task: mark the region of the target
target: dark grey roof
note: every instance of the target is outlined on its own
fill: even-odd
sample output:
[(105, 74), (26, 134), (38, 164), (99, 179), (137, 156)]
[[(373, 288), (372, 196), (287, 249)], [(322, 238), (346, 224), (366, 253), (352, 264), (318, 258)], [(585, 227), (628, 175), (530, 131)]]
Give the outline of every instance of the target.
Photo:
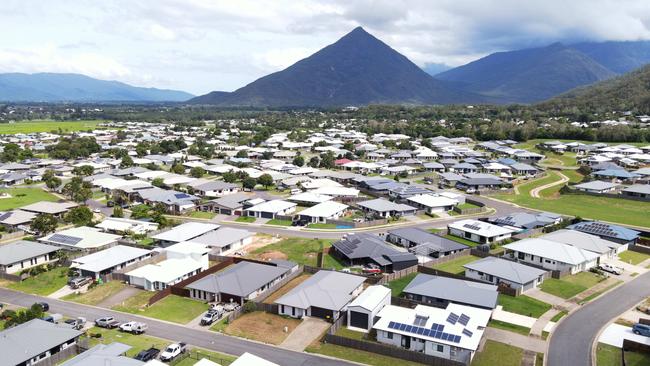
[(219, 180), (215, 181), (211, 181), (203, 183), (197, 185), (193, 185), (193, 188), (201, 191), (205, 191), (220, 190), (237, 188), (239, 187), (237, 184), (229, 183), (222, 181), (217, 181)]
[(515, 262), (495, 257), (487, 257), (467, 264), (463, 266), (463, 267), (498, 277), (515, 283), (524, 284), (528, 283), (543, 275), (547, 271)]
[(79, 337), (83, 333), (69, 327), (55, 324), (39, 319), (35, 319), (5, 330), (0, 333), (0, 350), (2, 350), (2, 363), (5, 365), (18, 365), (55, 347)]
[(497, 303), (497, 287), (492, 285), (446, 277), (430, 275), (420, 273), (405, 287), (404, 292), (407, 293), (435, 298), (445, 299), (452, 302), (457, 303), (472, 305), (485, 308), (495, 308)]
[(496, 178), (473, 178), (471, 179), (464, 179), (459, 182), (463, 184), (469, 186), (491, 185), (500, 185), (504, 182)]
[(353, 297), (352, 293), (364, 283), (365, 278), (360, 276), (334, 271), (329, 271), (321, 270), (278, 299), (274, 303), (306, 309), (312, 306), (332, 310), (339, 311), (347, 304), (351, 301)]
[[(400, 228), (398, 229), (390, 230), (388, 233), (412, 242), (417, 243), (418, 247), (423, 246), (419, 249), (427, 248), (431, 252), (446, 252), (460, 250), (468, 248), (468, 246), (457, 242), (428, 232), (418, 228)], [(417, 249), (416, 252), (420, 252)]]
[(235, 209), (243, 207), (243, 202), (251, 198), (250, 196), (243, 193), (237, 193), (229, 195), (210, 201), (220, 206), (230, 209)]
[(413, 261), (417, 262), (417, 257), (411, 253), (399, 251), (375, 235), (363, 233), (351, 234), (332, 244), (333, 247), (340, 252), (350, 260), (367, 258), (382, 266), (386, 266), (396, 262)]
[(395, 211), (412, 211), (417, 210), (413, 207), (408, 205), (399, 204), (380, 198), (372, 200), (360, 202), (358, 202), (357, 205), (372, 210), (380, 212)]
[(262, 264), (251, 262), (243, 261), (232, 266), (221, 272), (209, 275), (188, 285), (187, 288), (201, 290), (213, 293), (224, 293), (237, 296), (245, 297), (258, 290), (267, 284), (275, 280), (290, 270), (289, 268), (271, 265)]
[(20, 240), (15, 242), (9, 243), (4, 245), (0, 245), (0, 264), (7, 265), (49, 253), (57, 251), (59, 248), (55, 246), (43, 244), (36, 242)]

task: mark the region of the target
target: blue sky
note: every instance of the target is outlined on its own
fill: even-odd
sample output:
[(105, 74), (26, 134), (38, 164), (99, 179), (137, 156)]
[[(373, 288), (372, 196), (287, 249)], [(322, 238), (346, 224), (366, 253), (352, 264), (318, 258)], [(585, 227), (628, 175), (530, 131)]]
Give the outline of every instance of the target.
[(0, 5), (0, 72), (76, 72), (103, 79), (119, 80), (135, 85), (180, 89), (199, 94), (215, 90), (233, 90), (271, 72), (277, 71), (335, 41), (359, 24), (419, 65), (438, 63), (457, 66), (496, 51), (544, 45), (558, 41), (567, 43), (586, 40), (631, 40), (650, 39), (650, 7), (647, 0), (612, 1), (590, 0), (525, 0), (399, 0), (381, 1), (359, 0), (275, 0), (271, 1), (163, 0), (150, 1), (106, 0), (99, 1), (85, 0), (1, 0)]

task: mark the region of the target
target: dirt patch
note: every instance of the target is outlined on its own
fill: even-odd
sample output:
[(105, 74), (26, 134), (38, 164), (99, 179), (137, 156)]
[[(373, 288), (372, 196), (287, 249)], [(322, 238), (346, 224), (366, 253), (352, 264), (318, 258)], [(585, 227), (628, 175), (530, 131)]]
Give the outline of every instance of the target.
[(243, 248), (245, 252), (250, 253), (256, 250), (277, 242), (283, 239), (282, 238), (270, 235), (264, 234), (258, 234), (253, 237), (252, 243), (248, 245)]
[(284, 253), (277, 251), (269, 251), (271, 252), (266, 252), (259, 255), (259, 258), (262, 260), (284, 259), (287, 259), (287, 255)]
[[(264, 312), (252, 312), (241, 316), (225, 328), (224, 333), (231, 335), (237, 336), (277, 345), (283, 342), (286, 338), (301, 322), (300, 320), (282, 317), (278, 315)], [(286, 326), (289, 332), (283, 331)]]

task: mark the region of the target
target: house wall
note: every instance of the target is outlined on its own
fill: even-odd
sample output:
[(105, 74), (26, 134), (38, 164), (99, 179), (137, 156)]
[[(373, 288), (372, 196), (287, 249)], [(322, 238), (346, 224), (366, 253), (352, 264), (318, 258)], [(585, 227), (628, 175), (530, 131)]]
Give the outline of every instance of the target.
[(368, 329), (365, 330), (369, 331), (374, 325), (374, 320), (378, 313), (386, 306), (391, 304), (391, 295), (389, 292), (381, 301), (377, 303), (374, 309), (370, 310), (357, 306), (348, 307), (347, 312), (348, 310), (347, 323), (347, 327), (350, 327), (350, 321), (351, 319), (350, 312), (355, 311), (353, 312), (363, 313), (368, 315)]
[(525, 263), (528, 263), (543, 267), (544, 268), (550, 270), (561, 271), (568, 271), (572, 274), (587, 270), (597, 265), (597, 261), (596, 259), (592, 261), (583, 263), (577, 265), (573, 265), (549, 259), (518, 252), (511, 253), (511, 257)]
[(55, 262), (57, 260), (52, 252), (47, 254), (31, 258), (5, 266), (0, 266), (0, 270), (10, 274), (14, 274), (33, 267), (49, 263)]
[(486, 273), (482, 273), (471, 269), (466, 269), (464, 275), (469, 278), (491, 283), (497, 285), (500, 283), (504, 283), (509, 284), (511, 288), (516, 289), (521, 289), (522, 292), (530, 289), (538, 287), (543, 281), (543, 276), (540, 277), (524, 284), (503, 279), (496, 276), (490, 275)]
[(449, 228), (448, 231), (451, 234), (474, 242), (481, 243), (494, 243), (502, 241), (511, 237), (512, 233), (509, 233), (502, 235), (490, 237), (481, 236), (477, 234), (473, 233), (466, 232), (466, 231), (455, 228)]
[[(447, 359), (451, 359), (451, 346), (417, 338), (386, 331), (378, 330), (377, 333), (377, 341), (381, 343), (392, 345), (397, 347), (406, 348), (402, 346), (402, 338), (411, 337), (410, 348), (406, 349), (413, 351), (422, 352), (426, 354), (444, 358)], [(442, 346), (440, 351), (437, 346)]]

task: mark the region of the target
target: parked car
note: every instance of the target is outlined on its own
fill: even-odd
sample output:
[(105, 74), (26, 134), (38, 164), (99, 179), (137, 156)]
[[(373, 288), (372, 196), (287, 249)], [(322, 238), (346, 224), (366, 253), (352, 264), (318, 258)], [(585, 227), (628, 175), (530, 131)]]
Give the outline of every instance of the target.
[(200, 324), (204, 326), (210, 325), (219, 319), (223, 314), (223, 313), (216, 310), (209, 310), (209, 311), (205, 313), (203, 317), (201, 319)]
[(68, 285), (73, 289), (77, 289), (82, 287), (92, 282), (94, 280), (90, 277), (75, 277), (70, 279), (69, 278)]
[(95, 320), (95, 324), (97, 327), (111, 329), (119, 327), (119, 323), (114, 317), (108, 316), (109, 317), (105, 317), (99, 318)]
[(643, 324), (639, 323), (637, 323), (633, 325), (632, 329), (635, 334), (644, 336), (649, 337), (650, 337), (650, 325)]
[(230, 302), (223, 305), (223, 310), (228, 312), (233, 311), (239, 308), (240, 307), (239, 303), (234, 302)]
[(617, 267), (607, 264), (600, 264), (598, 268), (603, 271), (617, 275), (619, 275), (623, 272), (621, 268)]
[(76, 330), (80, 330), (83, 329), (83, 328), (86, 323), (86, 319), (82, 317), (79, 317), (75, 319), (68, 319), (63, 322)]
[(132, 321), (130, 322), (124, 323), (119, 326), (119, 329), (124, 332), (135, 334), (143, 334), (148, 328), (147, 324), (139, 322)]
[(365, 267), (362, 269), (363, 273), (370, 274), (379, 274), (382, 272), (380, 268), (377, 266), (373, 264), (370, 264), (366, 267)]
[(160, 350), (156, 348), (153, 347), (146, 350), (144, 350), (138, 353), (134, 358), (134, 359), (145, 362), (156, 359), (160, 353)]
[(58, 324), (63, 318), (64, 317), (60, 314), (56, 313), (55, 314), (51, 314), (44, 317), (41, 319), (52, 323)]
[(174, 359), (180, 355), (186, 352), (187, 347), (186, 343), (180, 342), (179, 343), (175, 343), (171, 344), (162, 352), (160, 356), (160, 360), (165, 361), (170, 361)]
[(221, 304), (211, 304), (209, 310), (213, 311), (224, 312), (225, 310), (223, 305)]
[(44, 302), (39, 302), (35, 303), (38, 304), (42, 309), (45, 312), (49, 311), (50, 308), (48, 303)]

